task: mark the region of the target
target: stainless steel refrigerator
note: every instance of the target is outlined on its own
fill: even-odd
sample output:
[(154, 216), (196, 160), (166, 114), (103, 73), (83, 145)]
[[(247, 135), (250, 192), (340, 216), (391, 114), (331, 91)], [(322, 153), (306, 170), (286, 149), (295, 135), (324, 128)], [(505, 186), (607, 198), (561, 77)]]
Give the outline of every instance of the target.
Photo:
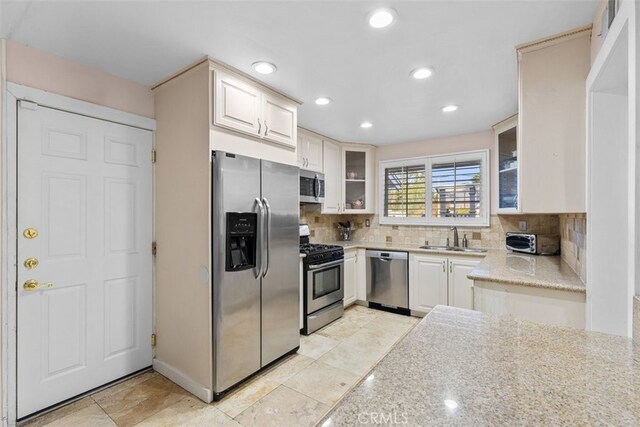
[(225, 391), (286, 354), (297, 350), (299, 346), (299, 254), (298, 222), (299, 212), (299, 171), (297, 167), (214, 150), (212, 154), (212, 254), (213, 374), (214, 399), (219, 399)]

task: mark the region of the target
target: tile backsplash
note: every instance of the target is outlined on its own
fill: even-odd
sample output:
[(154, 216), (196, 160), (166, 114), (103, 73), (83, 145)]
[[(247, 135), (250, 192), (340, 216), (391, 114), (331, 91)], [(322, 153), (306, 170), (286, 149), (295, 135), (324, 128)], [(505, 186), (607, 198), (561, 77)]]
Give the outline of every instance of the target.
[[(302, 205), (300, 209), (300, 221), (309, 225), (312, 233), (311, 240), (315, 242), (326, 242), (339, 240), (338, 222), (350, 221), (352, 225), (352, 240), (363, 242), (390, 242), (403, 244), (422, 245), (427, 241), (433, 245), (444, 245), (448, 236), (452, 243), (453, 235), (449, 227), (386, 225), (379, 224), (379, 215), (324, 215), (320, 213), (319, 208), (313, 205)], [(505, 245), (504, 238), (505, 233), (509, 231), (519, 231), (519, 221), (527, 221), (527, 232), (546, 234), (559, 234), (559, 215), (492, 215), (490, 221), (490, 227), (458, 227), (460, 243), (466, 233), (470, 248), (478, 247), (496, 249), (504, 249)], [(368, 218), (370, 226), (366, 227), (365, 222)]]
[(583, 282), (586, 282), (586, 223), (587, 219), (585, 213), (578, 213), (576, 214), (562, 214), (559, 216), (560, 224), (561, 248), (561, 255), (563, 260), (573, 269)]

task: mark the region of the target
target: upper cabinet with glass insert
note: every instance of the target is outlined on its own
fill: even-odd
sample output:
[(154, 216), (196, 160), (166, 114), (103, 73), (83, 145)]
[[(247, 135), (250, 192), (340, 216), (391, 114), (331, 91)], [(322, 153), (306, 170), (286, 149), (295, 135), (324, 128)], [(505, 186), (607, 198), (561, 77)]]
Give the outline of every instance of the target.
[(496, 207), (498, 213), (515, 213), (519, 211), (519, 155), (517, 133), (517, 127), (518, 117), (515, 115), (501, 122), (494, 126), (495, 138), (495, 155), (496, 173), (494, 190)]
[(361, 145), (345, 145), (342, 146), (342, 178), (343, 182), (342, 193), (342, 212), (347, 213), (374, 213), (373, 188), (373, 168), (374, 156), (372, 147)]

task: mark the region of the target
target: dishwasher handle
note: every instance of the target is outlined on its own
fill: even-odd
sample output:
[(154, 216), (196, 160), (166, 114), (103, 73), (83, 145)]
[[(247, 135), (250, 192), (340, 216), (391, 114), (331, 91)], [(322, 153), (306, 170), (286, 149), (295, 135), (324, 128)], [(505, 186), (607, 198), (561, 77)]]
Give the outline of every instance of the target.
[(408, 253), (406, 252), (382, 251), (376, 250), (366, 250), (366, 258), (375, 258), (380, 259), (385, 261), (390, 260), (408, 260)]

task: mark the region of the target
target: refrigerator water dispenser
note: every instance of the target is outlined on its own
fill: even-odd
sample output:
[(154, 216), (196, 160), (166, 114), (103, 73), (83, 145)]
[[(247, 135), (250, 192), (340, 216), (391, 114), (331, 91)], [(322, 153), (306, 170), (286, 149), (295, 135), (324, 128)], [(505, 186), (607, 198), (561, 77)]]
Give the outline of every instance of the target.
[(248, 212), (226, 212), (226, 271), (239, 271), (254, 268), (256, 264), (256, 232), (257, 214)]

